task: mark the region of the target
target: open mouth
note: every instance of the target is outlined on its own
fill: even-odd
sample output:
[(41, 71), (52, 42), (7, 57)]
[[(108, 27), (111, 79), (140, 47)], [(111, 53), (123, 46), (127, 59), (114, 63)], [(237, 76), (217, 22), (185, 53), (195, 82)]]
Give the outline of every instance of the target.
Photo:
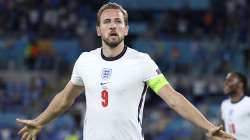
[(110, 33), (110, 36), (118, 36), (118, 34), (114, 32)]

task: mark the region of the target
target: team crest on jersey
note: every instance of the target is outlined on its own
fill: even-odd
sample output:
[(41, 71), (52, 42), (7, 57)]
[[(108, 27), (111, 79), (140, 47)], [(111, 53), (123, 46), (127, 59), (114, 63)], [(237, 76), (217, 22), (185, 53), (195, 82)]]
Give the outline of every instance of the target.
[(108, 68), (104, 68), (102, 71), (102, 75), (101, 76), (103, 80), (111, 79), (110, 78), (112, 73), (112, 69)]

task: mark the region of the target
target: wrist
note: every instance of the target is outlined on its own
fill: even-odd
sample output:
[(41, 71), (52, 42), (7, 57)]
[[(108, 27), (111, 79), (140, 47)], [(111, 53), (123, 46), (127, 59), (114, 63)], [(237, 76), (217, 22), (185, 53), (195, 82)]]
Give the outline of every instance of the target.
[(38, 126), (43, 127), (43, 125), (40, 120), (36, 118), (36, 119), (33, 120), (34, 123)]
[(206, 129), (207, 132), (210, 132), (216, 129), (216, 126), (211, 123), (210, 123), (208, 127)]

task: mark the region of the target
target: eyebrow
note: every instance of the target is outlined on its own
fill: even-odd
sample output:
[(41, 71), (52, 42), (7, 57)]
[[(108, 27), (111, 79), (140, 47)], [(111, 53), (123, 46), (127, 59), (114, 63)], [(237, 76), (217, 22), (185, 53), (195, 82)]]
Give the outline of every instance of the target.
[(119, 18), (115, 18), (115, 20), (121, 20), (121, 18), (117, 17)]
[[(109, 18), (107, 18), (102, 21), (110, 21), (112, 19)], [(117, 18), (113, 19), (115, 20), (123, 20), (119, 17)]]

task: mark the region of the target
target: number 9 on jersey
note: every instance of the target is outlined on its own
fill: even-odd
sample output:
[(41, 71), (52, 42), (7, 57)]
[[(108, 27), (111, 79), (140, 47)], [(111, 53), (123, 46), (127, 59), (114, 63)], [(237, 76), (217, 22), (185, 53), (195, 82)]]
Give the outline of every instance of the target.
[(101, 103), (103, 107), (107, 107), (108, 105), (108, 91), (106, 90), (102, 90), (101, 94), (102, 102)]

